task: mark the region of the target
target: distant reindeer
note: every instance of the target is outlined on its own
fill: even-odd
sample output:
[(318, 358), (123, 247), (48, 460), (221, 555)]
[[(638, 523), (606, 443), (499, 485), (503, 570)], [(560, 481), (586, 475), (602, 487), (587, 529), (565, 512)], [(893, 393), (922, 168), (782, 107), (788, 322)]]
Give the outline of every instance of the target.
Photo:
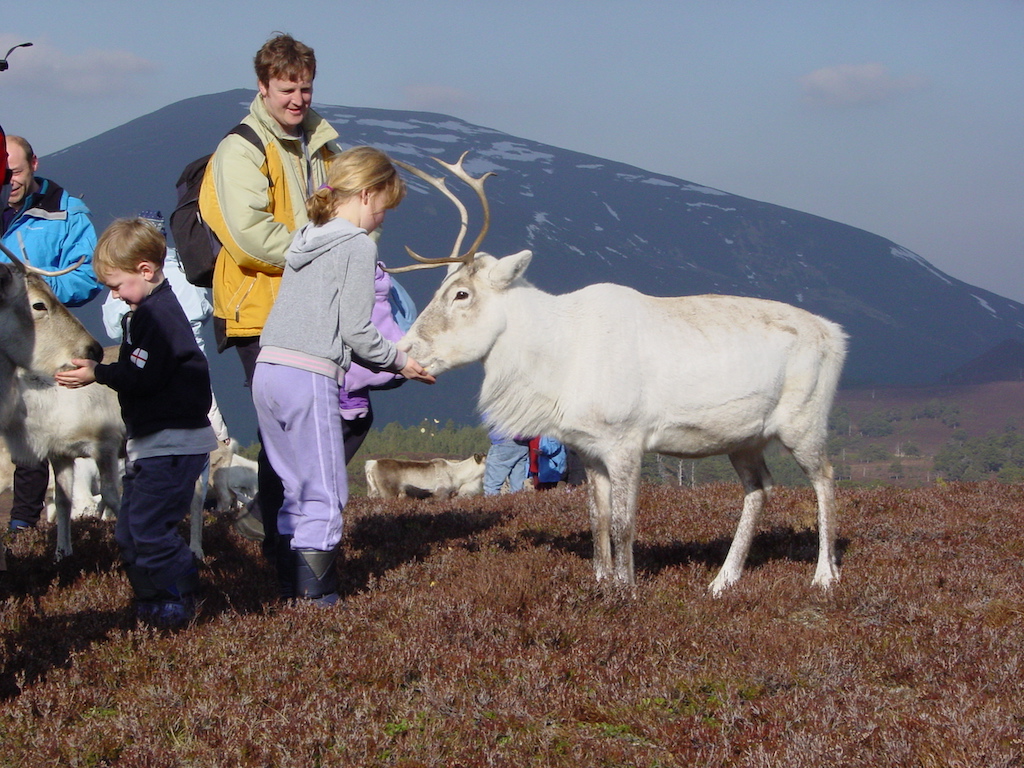
[(237, 453), (237, 441), (231, 440), (223, 459), (215, 465), (211, 465), (210, 480), (210, 490), (215, 502), (215, 508), (218, 513), (238, 513), (252, 503), (258, 492), (258, 471), (256, 462)]
[(489, 173), (475, 178), (462, 169), (465, 153), (455, 165), (436, 161), (474, 189), (484, 209), (484, 226), (469, 250), (458, 256), (467, 227), (466, 209), (439, 179), (402, 163), (405, 168), (452, 199), (462, 213), (462, 227), (450, 257), (428, 259), (408, 251), (419, 263), (395, 271), (450, 264), (447, 277), (399, 345), (434, 375), (481, 359), (485, 372), (478, 409), (505, 434), (549, 435), (576, 449), (587, 472), (596, 579), (627, 586), (635, 583), (633, 551), (641, 458), (648, 451), (684, 458), (728, 454), (746, 492), (740, 521), (726, 560), (709, 588), (716, 595), (739, 578), (773, 481), (763, 457), (766, 446), (775, 439), (789, 449), (812, 483), (817, 496), (819, 545), (813, 584), (827, 589), (840, 575), (835, 556), (834, 486), (826, 449), (827, 421), (845, 357), (845, 335), (838, 325), (800, 309), (775, 301), (717, 295), (657, 299), (618, 285), (598, 284), (559, 297), (540, 291), (521, 277), (533, 255), (527, 250), (500, 259), (477, 251), (489, 226), (489, 208), (482, 186)]
[(366, 460), (364, 466), (369, 498), (414, 498), (418, 499), (435, 498), (446, 499), (458, 496), (473, 496), (482, 494), (486, 459), (486, 454), (475, 454), (465, 459), (457, 460), (442, 458), (434, 458), (427, 460), (411, 460), (386, 458)]

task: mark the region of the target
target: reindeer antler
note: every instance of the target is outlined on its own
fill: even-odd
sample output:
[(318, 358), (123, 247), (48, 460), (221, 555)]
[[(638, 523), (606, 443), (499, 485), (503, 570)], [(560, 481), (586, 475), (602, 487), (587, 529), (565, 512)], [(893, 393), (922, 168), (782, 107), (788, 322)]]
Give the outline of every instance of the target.
[(40, 269), (29, 264), (22, 236), (19, 231), (18, 236), (19, 245), (22, 252), (23, 261), (4, 245), (0, 242), (0, 250), (10, 261), (14, 265), (23, 273), (29, 272), (45, 276), (58, 276), (69, 273), (80, 266), (85, 260), (86, 256), (84, 255), (73, 265), (64, 269), (56, 271), (49, 271)]
[(440, 191), (455, 204), (460, 213), (460, 230), (450, 256), (433, 258), (420, 256), (406, 245), (406, 249), (411, 257), (420, 263), (403, 267), (385, 268), (388, 273), (399, 273), (429, 268), (454, 263), (470, 264), (488, 231), (490, 222), (490, 208), (483, 186), (486, 179), (495, 173), (487, 172), (477, 178), (472, 176), (462, 167), (468, 151), (462, 154), (457, 163), (451, 164), (436, 158), (432, 159), (465, 183), (475, 191), (481, 203), (484, 219), (480, 232), (468, 250), (459, 256), (458, 253), (468, 229), (468, 213), (465, 205), (447, 188), (444, 177), (434, 177), (417, 168), (397, 160), (393, 162)]

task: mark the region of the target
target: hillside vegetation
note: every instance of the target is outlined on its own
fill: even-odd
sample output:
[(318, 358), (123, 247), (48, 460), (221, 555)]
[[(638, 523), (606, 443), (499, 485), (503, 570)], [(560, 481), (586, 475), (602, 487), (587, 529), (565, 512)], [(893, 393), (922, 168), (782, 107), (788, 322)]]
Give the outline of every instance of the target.
[(839, 392), (831, 421), (830, 454), (841, 479), (856, 484), (893, 484), (903, 486), (926, 485), (941, 480), (972, 480), (993, 479), (1005, 482), (1017, 482), (1024, 479), (1024, 381), (1004, 381), (976, 385), (843, 390)]

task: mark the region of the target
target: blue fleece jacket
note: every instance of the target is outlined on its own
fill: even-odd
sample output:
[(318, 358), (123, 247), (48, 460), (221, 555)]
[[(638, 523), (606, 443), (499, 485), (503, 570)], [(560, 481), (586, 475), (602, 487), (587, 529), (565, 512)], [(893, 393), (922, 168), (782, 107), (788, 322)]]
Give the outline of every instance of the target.
[[(95, 231), (89, 217), (89, 210), (81, 200), (71, 196), (57, 184), (44, 178), (35, 177), (40, 187), (37, 193), (27, 196), (0, 237), (4, 245), (15, 254), (22, 257), (18, 234), (24, 243), (25, 255), (32, 266), (49, 271), (56, 271), (72, 265), (84, 256), (85, 262), (72, 272), (55, 277), (43, 276), (58, 300), (68, 306), (75, 307), (86, 303), (100, 292), (101, 287), (92, 269), (92, 258), (96, 243)], [(0, 260), (7, 261), (7, 257), (0, 253)]]

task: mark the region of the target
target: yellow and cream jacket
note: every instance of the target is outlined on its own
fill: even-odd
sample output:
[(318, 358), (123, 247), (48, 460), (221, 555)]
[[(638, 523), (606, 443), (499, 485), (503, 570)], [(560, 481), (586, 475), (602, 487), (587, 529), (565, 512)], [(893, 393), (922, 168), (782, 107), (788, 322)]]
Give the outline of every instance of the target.
[(293, 232), (308, 221), (305, 204), (308, 195), (326, 182), (328, 158), (340, 151), (337, 130), (311, 109), (303, 123), (303, 138), (288, 136), (266, 110), (258, 93), (242, 122), (252, 127), (263, 142), (264, 152), (240, 135), (230, 133), (220, 142), (207, 168), (200, 194), (200, 210), (204, 220), (223, 243), (217, 259), (213, 283), (214, 316), (224, 319), (228, 344), (232, 338), (259, 336), (275, 299)]

